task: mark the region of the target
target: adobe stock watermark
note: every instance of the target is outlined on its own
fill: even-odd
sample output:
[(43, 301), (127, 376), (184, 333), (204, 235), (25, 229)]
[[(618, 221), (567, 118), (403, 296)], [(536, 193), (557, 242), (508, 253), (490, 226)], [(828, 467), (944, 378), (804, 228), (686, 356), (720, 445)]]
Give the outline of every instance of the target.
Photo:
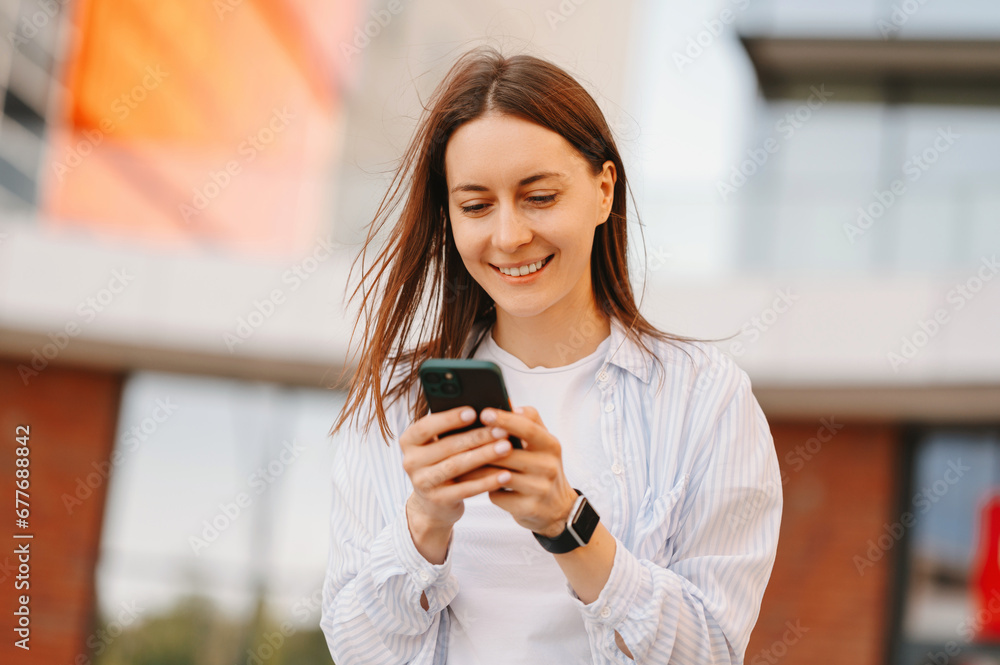
[[(844, 423), (836, 423), (835, 416), (830, 416), (829, 419), (821, 418), (819, 427), (815, 436), (809, 438), (801, 445), (797, 445), (794, 450), (788, 452), (785, 456), (785, 462), (791, 468), (793, 472), (797, 473), (822, 450), (823, 444), (828, 442), (844, 427)], [(787, 481), (787, 474), (783, 484)]]
[[(26, 45), (38, 35), (39, 31), (45, 28), (53, 18), (57, 15), (68, 0), (35, 0), (35, 4), (41, 9), (30, 16), (22, 16), (20, 22), (16, 27), (16, 31), (7, 33), (7, 38), (13, 47), (20, 47)], [(17, 5), (14, 5), (16, 11)]]
[[(283, 621), (276, 630), (262, 635), (262, 640), (254, 649), (246, 648), (246, 665), (264, 665), (269, 662), (284, 645), (289, 638), (298, 631), (290, 621)], [(314, 616), (322, 610), (322, 587), (309, 595), (300, 597), (291, 607), (291, 614), (302, 623), (314, 621)]]
[(779, 483), (768, 482), (761, 492), (757, 493), (752, 499), (741, 504), (736, 512), (730, 512), (727, 517), (731, 527), (737, 528), (756, 518), (757, 514), (774, 495), (782, 493), (784, 487), (789, 481), (792, 473), (798, 473), (814, 458), (821, 452), (824, 444), (832, 440), (844, 427), (844, 423), (837, 423), (834, 415), (827, 418), (821, 418), (816, 434), (787, 453), (784, 459), (786, 466), (791, 468), (791, 473), (782, 470)]
[(705, 53), (725, 31), (726, 27), (734, 23), (737, 17), (737, 12), (745, 11), (750, 4), (750, 0), (730, 0), (736, 9), (724, 8), (716, 18), (708, 19), (702, 22), (703, 29), (693, 36), (688, 38), (686, 46), (683, 50), (675, 50), (672, 55), (673, 61), (678, 72), (683, 72), (684, 67), (691, 65)]
[(117, 638), (121, 636), (127, 628), (137, 621), (145, 610), (137, 606), (135, 601), (121, 602), (120, 607), (111, 620), (102, 627), (87, 637), (85, 642), (88, 648), (89, 653), (79, 653), (73, 661), (73, 665), (91, 665), (93, 658), (101, 656)]
[(648, 269), (652, 272), (656, 272), (668, 266), (669, 265), (669, 261), (674, 255), (661, 245), (652, 250), (652, 255), (647, 264)]
[(281, 451), (265, 465), (258, 468), (247, 477), (246, 484), (249, 491), (238, 491), (231, 501), (218, 504), (219, 511), (210, 518), (203, 520), (200, 535), (189, 536), (189, 542), (195, 555), (200, 556), (202, 552), (217, 540), (254, 502), (262, 494), (270, 488), (301, 455), (306, 448), (293, 439), (291, 442), (283, 441)]
[[(595, 474), (574, 486), (592, 501), (607, 496), (616, 494), (618, 488), (625, 485), (629, 468), (635, 463), (631, 456), (626, 455), (623, 459), (616, 461), (612, 464), (603, 468), (599, 474)], [(524, 564), (530, 566), (542, 561), (551, 560), (551, 555), (536, 543), (532, 542), (531, 544), (522, 544), (519, 548)]]
[(566, 22), (577, 10), (581, 6), (587, 2), (587, 0), (562, 0), (554, 9), (547, 9), (544, 14), (545, 18), (549, 25), (551, 31), (555, 31), (560, 24)]
[(758, 341), (763, 333), (767, 332), (777, 321), (781, 315), (788, 312), (801, 297), (793, 293), (790, 288), (776, 290), (776, 296), (770, 306), (761, 311), (760, 315), (755, 315), (741, 326), (740, 333), (741, 339), (730, 342), (729, 351), (733, 356), (739, 357), (745, 353), (745, 347)]
[(959, 482), (966, 472), (970, 471), (971, 467), (965, 466), (960, 459), (949, 461), (942, 477), (934, 481), (930, 487), (924, 487), (912, 497), (912, 503), (917, 510), (916, 514), (912, 511), (905, 511), (899, 519), (891, 524), (883, 523), (883, 532), (876, 538), (868, 540), (865, 556), (855, 555), (852, 560), (859, 575), (863, 576), (867, 568), (871, 568), (902, 538), (906, 531), (915, 524), (917, 515), (927, 513), (953, 486)]
[(455, 283), (451, 280), (445, 280), (444, 288), (446, 289), (442, 299), (445, 304), (450, 304), (456, 301), (459, 296), (459, 292), (466, 291), (470, 288), (468, 282)]
[(150, 93), (158, 88), (170, 74), (159, 65), (146, 67), (143, 78), (137, 85), (117, 97), (111, 104), (110, 109), (113, 115), (104, 116), (98, 123), (98, 127), (81, 131), (82, 138), (67, 146), (61, 161), (55, 161), (52, 166), (54, 174), (61, 183), (69, 172), (81, 165), (84, 161), (105, 138), (115, 133), (124, 121), (148, 98)]
[(730, 371), (729, 367), (724, 367), (722, 363), (716, 362), (709, 362), (707, 368), (703, 369), (699, 368), (696, 369), (697, 374), (692, 387), (692, 393), (697, 394), (712, 387), (717, 380), (723, 376), (724, 371)]
[(401, 13), (404, 7), (402, 0), (389, 0), (383, 9), (371, 10), (370, 15), (363, 25), (355, 27), (352, 42), (341, 41), (339, 45), (341, 53), (345, 59), (349, 62), (371, 44), (373, 40), (379, 37), (384, 29), (388, 28), (394, 17)]
[[(232, 355), (237, 347), (250, 339), (261, 326), (275, 315), (281, 305), (287, 301), (287, 292), (279, 287), (273, 289), (260, 299), (255, 299), (249, 312), (237, 318), (234, 330), (223, 332), (223, 341)], [(320, 238), (316, 243), (311, 253), (300, 260), (282, 273), (281, 282), (288, 286), (289, 292), (295, 292), (319, 269), (320, 265), (330, 258), (337, 246), (327, 238)]]
[[(856, 223), (844, 223), (843, 228), (846, 237), (852, 245), (872, 227), (894, 204), (908, 190), (904, 178), (897, 178), (892, 181), (886, 190), (877, 190), (873, 192), (873, 200), (866, 206), (858, 206)], [(913, 155), (903, 162), (901, 169), (905, 179), (914, 182), (918, 181), (931, 166), (936, 163), (942, 154), (950, 149), (961, 135), (954, 133), (950, 126), (946, 128), (939, 128), (933, 143), (918, 154)]]
[(960, 622), (956, 628), (961, 642), (953, 639), (945, 643), (943, 650), (934, 652), (928, 651), (926, 662), (935, 665), (949, 665), (955, 662), (954, 658), (960, 654), (963, 646), (962, 642), (967, 643), (974, 641), (980, 630), (994, 619), (1000, 611), (1000, 591), (994, 589), (991, 593), (985, 608), (977, 610), (974, 616), (969, 617)]
[(216, 14), (220, 22), (228, 15), (244, 4), (244, 0), (212, 0), (212, 7)]
[(2, 565), (0, 565), (0, 583), (4, 583), (17, 572), (17, 565), (11, 562), (9, 557), (5, 557)]
[[(728, 178), (718, 181), (716, 187), (724, 203), (748, 182), (769, 160), (771, 156), (779, 152), (781, 148), (781, 142), (773, 136), (769, 136), (758, 147), (747, 149), (747, 158), (731, 168)], [(834, 96), (834, 92), (826, 89), (824, 83), (818, 86), (810, 86), (811, 93), (807, 100), (785, 115), (774, 124), (774, 131), (786, 142), (813, 117), (814, 113), (818, 111)]]
[(180, 408), (168, 398), (156, 398), (155, 404), (149, 415), (145, 417), (137, 424), (133, 425), (121, 434), (121, 443), (107, 461), (90, 463), (94, 470), (84, 478), (77, 477), (73, 494), (63, 493), (61, 499), (68, 515), (72, 515), (75, 509), (92, 496), (95, 490), (108, 481), (113, 470), (129, 455), (137, 450), (142, 443), (146, 441)]
[[(466, 633), (466, 628), (472, 626), (480, 621), (480, 617), (468, 608), (452, 603), (446, 607), (453, 614), (453, 621), (452, 625), (457, 633)], [(547, 557), (551, 559), (551, 555), (547, 553), (539, 547), (535, 547), (544, 555), (543, 559)], [(529, 549), (527, 546), (521, 545), (523, 551)]]
[(901, 29), (929, 0), (902, 0), (901, 2), (895, 3), (891, 6), (888, 20), (880, 17), (876, 22), (876, 27), (879, 31), (883, 39), (888, 39)]
[(273, 143), (281, 133), (285, 131), (296, 115), (284, 107), (280, 109), (273, 109), (270, 118), (260, 129), (249, 135), (238, 145), (236, 153), (241, 157), (228, 160), (220, 170), (209, 171), (208, 176), (201, 186), (194, 186), (192, 198), (188, 201), (178, 204), (178, 210), (185, 223), (190, 223), (191, 219), (204, 211), (225, 190), (242, 171), (245, 166), (255, 160), (257, 156)]
[(957, 284), (946, 295), (946, 301), (952, 308), (938, 307), (930, 318), (920, 320), (913, 332), (900, 338), (900, 345), (898, 351), (888, 351), (886, 358), (894, 373), (898, 373), (901, 367), (911, 362), (952, 319), (953, 314), (963, 309), (1000, 271), (1000, 264), (995, 254), (991, 257), (982, 257), (980, 265), (976, 273), (964, 281)]
[(559, 358), (560, 362), (565, 363), (570, 355), (583, 348), (587, 341), (595, 338), (599, 333), (599, 329), (596, 322), (588, 319), (582, 323), (576, 324), (570, 327), (569, 334), (565, 342), (560, 342), (556, 345), (555, 350)]
[(31, 352), (32, 359), (28, 364), (20, 363), (17, 368), (18, 373), (25, 386), (29, 385), (30, 380), (36, 377), (48, 367), (49, 363), (68, 347), (70, 340), (80, 334), (86, 324), (93, 322), (99, 314), (106, 310), (136, 277), (123, 268), (112, 271), (112, 275), (106, 286), (80, 302), (75, 311), (82, 321), (70, 320), (60, 330), (46, 334), (50, 341), (33, 348)]
[(612, 493), (625, 484), (628, 471), (633, 465), (634, 461), (629, 455), (624, 458), (617, 460), (610, 465), (603, 468), (600, 473), (594, 475), (580, 483), (577, 488), (585, 495), (589, 497), (596, 497)]
[(801, 620), (796, 620), (794, 624), (790, 621), (786, 621), (786, 629), (781, 638), (772, 642), (769, 646), (762, 649), (748, 661), (750, 665), (774, 665), (788, 653), (790, 647), (798, 643), (802, 636), (811, 629), (801, 626)]

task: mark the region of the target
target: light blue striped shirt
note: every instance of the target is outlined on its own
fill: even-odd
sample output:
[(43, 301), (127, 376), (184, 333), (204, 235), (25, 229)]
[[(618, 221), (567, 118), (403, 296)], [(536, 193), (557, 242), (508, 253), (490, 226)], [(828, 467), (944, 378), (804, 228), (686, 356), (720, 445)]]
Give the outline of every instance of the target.
[[(614, 642), (616, 629), (638, 663), (690, 665), (741, 663), (774, 562), (782, 507), (781, 480), (771, 434), (745, 373), (715, 347), (700, 343), (647, 341), (666, 370), (627, 337), (621, 324), (613, 318), (608, 356), (599, 375), (601, 440), (611, 469), (597, 471), (612, 484), (611, 502), (601, 510), (601, 520), (618, 542), (609, 579), (596, 601), (585, 605), (566, 587), (583, 618), (595, 663), (631, 663)], [(450, 567), (450, 553), (443, 564), (433, 566), (416, 550), (407, 526), (404, 507), (412, 488), (403, 466), (397, 439), (410, 423), (407, 406), (399, 400), (386, 411), (394, 438), (387, 447), (375, 423), (367, 433), (346, 424), (335, 437), (330, 553), (323, 595), (322, 627), (336, 665), (405, 663), (439, 665), (446, 663), (450, 616), (445, 609), (459, 591)], [(426, 594), (429, 610), (421, 608), (421, 593)], [(478, 326), (466, 347), (466, 356), (479, 330)]]

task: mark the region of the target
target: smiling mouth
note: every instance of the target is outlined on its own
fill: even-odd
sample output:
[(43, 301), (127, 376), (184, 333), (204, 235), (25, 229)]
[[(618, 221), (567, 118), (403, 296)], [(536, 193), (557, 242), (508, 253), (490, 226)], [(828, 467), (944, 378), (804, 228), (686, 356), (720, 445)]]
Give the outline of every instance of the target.
[(502, 268), (494, 266), (501, 273), (508, 276), (515, 277), (527, 275), (538, 271), (548, 263), (554, 255), (551, 255), (537, 262), (521, 266), (517, 268)]

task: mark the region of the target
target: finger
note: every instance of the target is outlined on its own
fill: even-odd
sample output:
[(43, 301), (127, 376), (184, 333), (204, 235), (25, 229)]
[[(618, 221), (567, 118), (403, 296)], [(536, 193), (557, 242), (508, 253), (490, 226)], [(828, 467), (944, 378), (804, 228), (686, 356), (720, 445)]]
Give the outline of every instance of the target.
[(513, 515), (515, 512), (519, 512), (519, 506), (524, 502), (524, 496), (511, 488), (509, 480), (501, 487), (489, 491), (489, 498), (491, 503)]
[(461, 406), (441, 412), (428, 414), (414, 422), (400, 437), (400, 446), (412, 446), (425, 445), (434, 441), (434, 437), (445, 432), (467, 426), (475, 420), (476, 416), (475, 410), (468, 406)]
[(543, 491), (536, 479), (526, 475), (517, 473), (512, 473), (510, 478), (501, 484), (503, 486), (489, 492), (489, 497), (492, 503), (509, 512), (514, 513), (521, 512), (527, 501), (532, 501), (531, 494)]
[(511, 449), (509, 441), (501, 441), (483, 446), (448, 457), (436, 464), (424, 467), (415, 471), (412, 478), (415, 488), (422, 492), (427, 493), (474, 469), (498, 460), (509, 453)]
[(503, 483), (504, 487), (512, 492), (523, 496), (534, 495), (542, 495), (549, 491), (551, 487), (551, 483), (538, 476), (516, 472), (511, 472), (511, 477)]
[(453, 456), (482, 446), (488, 443), (495, 443), (506, 439), (508, 433), (501, 428), (493, 427), (480, 427), (469, 431), (444, 437), (435, 442), (409, 450), (415, 460), (420, 460), (420, 466), (430, 466)]
[(458, 476), (452, 480), (456, 483), (466, 482), (472, 480), (477, 480), (486, 477), (494, 476), (505, 469), (499, 466), (499, 461), (493, 464), (489, 464), (478, 467)]
[(441, 500), (451, 502), (455, 502), (486, 492), (493, 492), (499, 490), (509, 481), (512, 474), (508, 471), (498, 471), (494, 468), (491, 473), (484, 473), (480, 476), (466, 481), (456, 483), (443, 487), (439, 490)]
[(548, 496), (552, 484), (536, 476), (516, 473), (511, 473), (511, 478), (502, 483), (502, 487), (490, 492), (489, 496), (492, 503), (512, 514), (524, 516), (530, 513), (534, 515), (534, 519), (540, 518), (542, 513), (552, 509), (553, 503), (549, 500), (544, 498), (539, 504), (539, 498)]
[(488, 413), (493, 414), (492, 420), (487, 416), (490, 425), (500, 427), (528, 444), (524, 448), (545, 449), (551, 449), (558, 445), (558, 440), (543, 426), (536, 410), (534, 414), (535, 421), (529, 414), (529, 410), (534, 411), (531, 407), (523, 407), (525, 413), (519, 414), (497, 409), (484, 409), (482, 416)]
[(510, 454), (499, 459), (493, 463), (496, 467), (510, 470), (522, 474), (532, 475), (552, 479), (558, 475), (559, 463), (550, 453), (540, 454), (539, 450), (521, 450), (513, 449)]
[(531, 406), (522, 406), (514, 408), (514, 412), (527, 417), (531, 420), (544, 427), (544, 424), (537, 410)]

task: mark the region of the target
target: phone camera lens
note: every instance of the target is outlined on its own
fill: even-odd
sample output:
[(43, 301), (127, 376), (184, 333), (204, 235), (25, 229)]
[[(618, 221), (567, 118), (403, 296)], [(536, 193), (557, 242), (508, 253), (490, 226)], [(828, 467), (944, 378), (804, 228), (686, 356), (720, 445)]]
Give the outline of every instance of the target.
[(447, 383), (442, 386), (442, 390), (443, 394), (451, 396), (457, 395), (459, 391), (456, 385), (449, 383)]
[(424, 375), (425, 379), (428, 383), (439, 383), (441, 380), (441, 376), (437, 373), (433, 372), (429, 372)]

